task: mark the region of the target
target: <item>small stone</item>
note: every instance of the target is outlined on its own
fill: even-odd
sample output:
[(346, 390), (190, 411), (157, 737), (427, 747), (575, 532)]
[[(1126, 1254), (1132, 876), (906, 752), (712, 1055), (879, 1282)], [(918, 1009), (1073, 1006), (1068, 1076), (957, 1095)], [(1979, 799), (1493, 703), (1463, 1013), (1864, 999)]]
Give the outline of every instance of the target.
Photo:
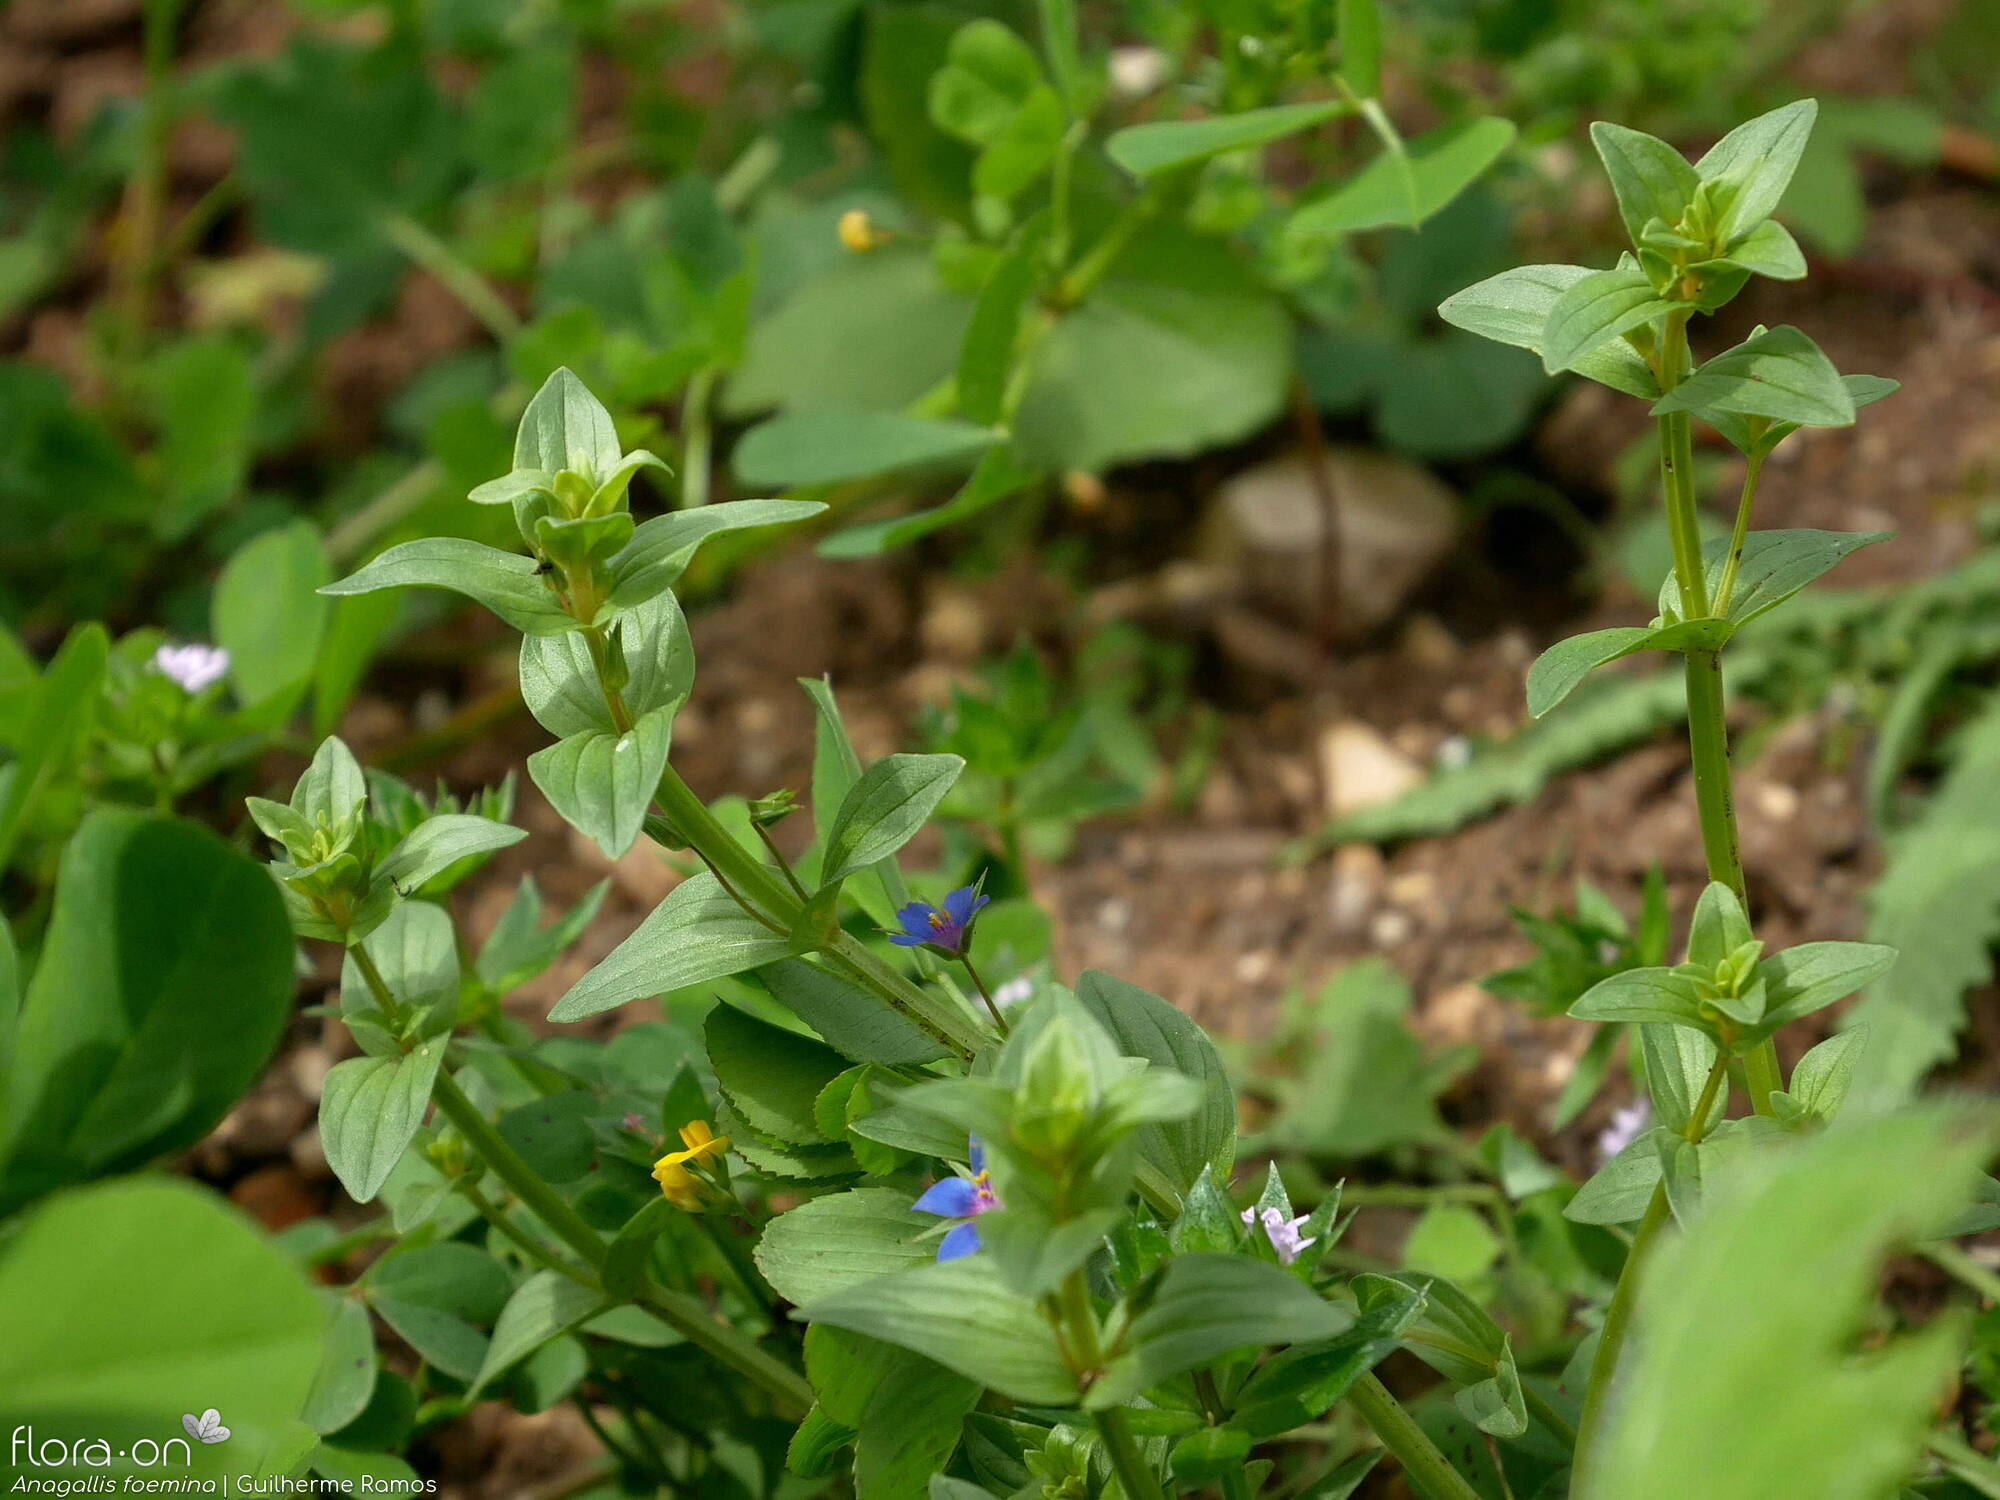
[(1398, 642), (1398, 651), (1413, 665), (1434, 671), (1446, 670), (1456, 662), (1461, 650), (1459, 643), (1447, 628), (1433, 615), (1421, 612), (1412, 616), (1404, 627)]
[(926, 655), (946, 661), (969, 665), (979, 658), (986, 646), (986, 620), (975, 599), (962, 589), (940, 588), (929, 602), (920, 621), (919, 634)]
[(261, 1159), (285, 1153), (292, 1139), (312, 1115), (312, 1107), (280, 1069), (243, 1099), (217, 1126), (215, 1135), (241, 1159)]
[(1767, 782), (1757, 786), (1754, 794), (1759, 812), (1765, 817), (1775, 822), (1786, 822), (1796, 816), (1800, 803), (1799, 793), (1792, 787), (1780, 782)]
[(276, 1232), (318, 1213), (321, 1207), (319, 1196), (308, 1189), (294, 1165), (287, 1163), (264, 1166), (250, 1173), (231, 1188), (228, 1197), (270, 1231)]
[(295, 1137), (291, 1143), (289, 1157), (302, 1179), (308, 1182), (321, 1182), (330, 1178), (332, 1174), (325, 1152), (319, 1129), (316, 1122)]
[(1235, 966), (1235, 975), (1239, 982), (1246, 984), (1256, 984), (1265, 979), (1274, 967), (1274, 957), (1270, 952), (1254, 951), (1240, 955)]
[(1371, 939), (1378, 948), (1390, 948), (1401, 944), (1411, 935), (1413, 924), (1408, 914), (1398, 909), (1390, 908), (1378, 914), (1370, 928)]
[(1424, 776), (1419, 766), (1384, 740), (1375, 730), (1357, 721), (1346, 721), (1327, 727), (1319, 741), (1319, 757), (1326, 811), (1335, 818), (1392, 800), (1420, 784)]
[[(1308, 458), (1291, 454), (1241, 472), (1219, 489), (1205, 528), (1205, 552), (1238, 574), (1246, 600), (1274, 616), (1317, 629), (1330, 606), (1335, 633), (1351, 640), (1392, 618), (1449, 553), (1457, 538), (1460, 510), (1451, 491), (1427, 467), (1369, 450), (1336, 447), (1325, 455), (1333, 500), (1334, 533), (1329, 546), (1321, 487)], [(1324, 559), (1339, 556), (1335, 600), (1322, 599)]]
[(1436, 907), (1438, 882), (1429, 871), (1407, 871), (1390, 879), (1387, 890), (1388, 899), (1392, 904), (1417, 913), (1429, 912)]

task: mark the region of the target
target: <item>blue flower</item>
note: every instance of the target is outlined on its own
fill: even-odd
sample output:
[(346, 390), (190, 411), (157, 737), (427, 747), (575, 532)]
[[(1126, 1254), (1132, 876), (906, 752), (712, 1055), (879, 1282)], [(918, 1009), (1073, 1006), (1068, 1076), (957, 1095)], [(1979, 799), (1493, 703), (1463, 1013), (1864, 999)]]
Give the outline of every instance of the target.
[(915, 1211), (962, 1221), (946, 1233), (939, 1245), (936, 1258), (941, 1262), (973, 1254), (981, 1248), (981, 1239), (974, 1220), (980, 1215), (1001, 1207), (986, 1168), (983, 1149), (976, 1139), (969, 1139), (970, 1175), (944, 1178), (925, 1191), (912, 1206)]
[(946, 895), (941, 909), (922, 902), (911, 902), (896, 913), (903, 930), (889, 935), (891, 943), (899, 946), (927, 948), (947, 957), (958, 958), (963, 956), (970, 941), (972, 925), (977, 915), (991, 900), (974, 885), (957, 889)]

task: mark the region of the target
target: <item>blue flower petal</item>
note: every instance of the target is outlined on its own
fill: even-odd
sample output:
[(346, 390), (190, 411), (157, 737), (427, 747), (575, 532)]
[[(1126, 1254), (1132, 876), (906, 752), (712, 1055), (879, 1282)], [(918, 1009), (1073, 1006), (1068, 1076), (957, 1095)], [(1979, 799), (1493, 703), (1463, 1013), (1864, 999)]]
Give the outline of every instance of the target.
[(906, 933), (892, 933), (887, 936), (891, 945), (913, 948), (924, 946), (926, 940)]
[(984, 1148), (976, 1136), (968, 1136), (968, 1158), (971, 1171), (975, 1178), (986, 1171)]
[(940, 1242), (936, 1258), (940, 1261), (955, 1260), (975, 1253), (982, 1247), (979, 1231), (975, 1224), (969, 1222), (953, 1228)]
[(928, 939), (931, 930), (930, 919), (934, 909), (923, 902), (910, 902), (896, 912), (897, 919), (912, 942), (903, 945), (910, 946)]
[(958, 929), (966, 926), (977, 912), (989, 899), (978, 893), (976, 887), (967, 886), (954, 890), (944, 898), (943, 909), (951, 924)]
[(942, 1179), (922, 1194), (912, 1206), (915, 1211), (947, 1218), (963, 1218), (973, 1213), (977, 1200), (976, 1190), (972, 1183), (961, 1177), (953, 1176)]

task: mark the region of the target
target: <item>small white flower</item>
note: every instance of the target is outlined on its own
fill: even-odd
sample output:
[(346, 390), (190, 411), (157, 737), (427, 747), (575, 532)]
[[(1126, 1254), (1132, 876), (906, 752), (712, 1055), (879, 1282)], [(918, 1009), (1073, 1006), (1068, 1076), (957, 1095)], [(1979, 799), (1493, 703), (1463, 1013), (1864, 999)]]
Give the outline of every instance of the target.
[(1023, 974), (1007, 981), (996, 988), (993, 994), (993, 999), (996, 1006), (1003, 1009), (1031, 1000), (1034, 995), (1034, 982)]
[(1651, 1115), (1650, 1101), (1642, 1098), (1627, 1106), (1615, 1111), (1610, 1121), (1597, 1137), (1595, 1147), (1600, 1162), (1607, 1161), (1628, 1147), (1649, 1126)]
[[(1303, 1237), (1300, 1230), (1310, 1217), (1304, 1214), (1287, 1222), (1280, 1210), (1274, 1207), (1266, 1207), (1261, 1214), (1262, 1227), (1281, 1264), (1287, 1266), (1293, 1264), (1304, 1249), (1316, 1242), (1316, 1237)], [(1242, 1210), (1241, 1219), (1247, 1225), (1255, 1225), (1259, 1220), (1255, 1207)]]
[(197, 694), (220, 680), (228, 670), (230, 660), (229, 653), (221, 648), (196, 642), (178, 646), (166, 644), (159, 647), (152, 658), (153, 668), (175, 682), (191, 695)]

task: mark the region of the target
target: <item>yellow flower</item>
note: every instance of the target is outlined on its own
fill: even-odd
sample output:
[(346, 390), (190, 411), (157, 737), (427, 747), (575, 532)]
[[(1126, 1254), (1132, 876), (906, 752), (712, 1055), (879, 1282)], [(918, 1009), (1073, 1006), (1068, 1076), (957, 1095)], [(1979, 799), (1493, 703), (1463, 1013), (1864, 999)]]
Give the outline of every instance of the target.
[(842, 214), (838, 222), (838, 236), (843, 246), (852, 253), (863, 253), (876, 248), (883, 242), (873, 228), (869, 215), (861, 209), (851, 209)]
[(697, 1211), (703, 1206), (702, 1181), (687, 1165), (720, 1156), (729, 1146), (729, 1137), (716, 1137), (707, 1122), (697, 1119), (681, 1127), (679, 1133), (685, 1149), (665, 1155), (654, 1164), (653, 1175), (660, 1184), (663, 1196), (676, 1206), (688, 1211)]

